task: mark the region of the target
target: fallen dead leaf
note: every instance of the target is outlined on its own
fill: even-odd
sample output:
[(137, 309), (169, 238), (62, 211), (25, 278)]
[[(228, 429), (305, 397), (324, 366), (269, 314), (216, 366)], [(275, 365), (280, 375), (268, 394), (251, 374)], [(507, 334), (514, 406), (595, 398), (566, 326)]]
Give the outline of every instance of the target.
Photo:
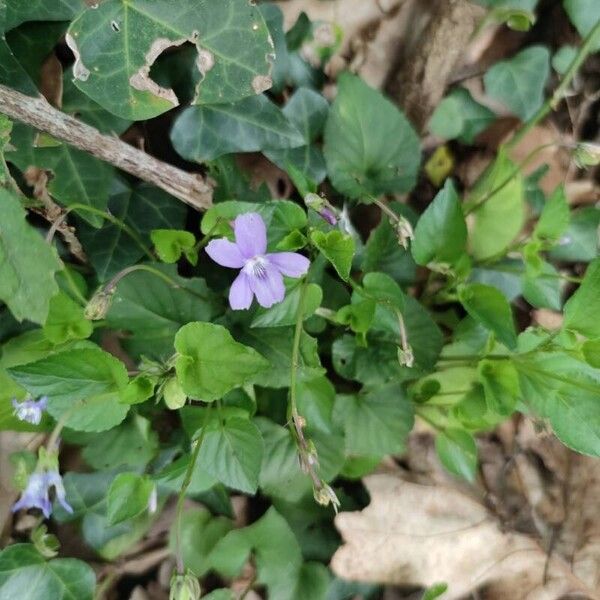
[(371, 496), (371, 504), (361, 512), (338, 514), (335, 522), (345, 542), (332, 558), (331, 566), (335, 574), (346, 579), (397, 585), (427, 587), (442, 581), (449, 585), (448, 592), (442, 597), (446, 600), (458, 599), (478, 590), (485, 590), (486, 599), (503, 600), (555, 600), (567, 593), (594, 599), (600, 596), (575, 575), (564, 560), (557, 556), (548, 558), (547, 554), (532, 537), (512, 532), (504, 532), (484, 506), (466, 494), (448, 486), (414, 484), (392, 474), (375, 474), (363, 480)]

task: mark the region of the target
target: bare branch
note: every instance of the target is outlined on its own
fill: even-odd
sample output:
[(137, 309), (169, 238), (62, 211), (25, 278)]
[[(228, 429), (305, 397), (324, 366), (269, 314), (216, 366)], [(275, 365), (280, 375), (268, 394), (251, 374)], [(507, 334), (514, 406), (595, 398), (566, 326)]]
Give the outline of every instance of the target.
[(164, 190), (197, 210), (205, 210), (212, 205), (212, 187), (198, 174), (188, 173), (155, 158), (133, 147), (116, 137), (102, 134), (94, 128), (54, 108), (42, 97), (37, 98), (28, 96), (0, 84), (0, 111), (9, 117), (29, 125), (90, 154)]

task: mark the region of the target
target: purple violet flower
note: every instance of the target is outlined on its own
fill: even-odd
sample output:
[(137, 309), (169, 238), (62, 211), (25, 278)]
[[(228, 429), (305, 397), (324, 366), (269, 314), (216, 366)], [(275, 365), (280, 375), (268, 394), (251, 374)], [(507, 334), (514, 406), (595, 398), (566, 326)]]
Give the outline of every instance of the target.
[(211, 241), (206, 248), (207, 253), (218, 265), (241, 270), (230, 289), (229, 298), (230, 305), (233, 310), (244, 310), (250, 308), (254, 295), (261, 306), (268, 308), (282, 301), (285, 295), (283, 276), (298, 278), (306, 274), (311, 262), (301, 254), (290, 252), (266, 253), (267, 243), (266, 226), (261, 216), (256, 213), (247, 213), (238, 216), (234, 222), (235, 243), (224, 238)]
[(329, 207), (324, 207), (319, 211), (319, 215), (332, 226), (336, 226), (338, 220), (336, 215)]
[(56, 499), (67, 512), (72, 513), (74, 509), (66, 502), (66, 494), (62, 479), (58, 471), (54, 470), (31, 473), (26, 488), (22, 493), (21, 498), (12, 506), (12, 513), (22, 509), (28, 510), (34, 508), (40, 509), (46, 518), (49, 518), (52, 511), (52, 506), (49, 496), (50, 487), (54, 487), (55, 491)]
[(28, 399), (22, 402), (19, 402), (13, 398), (12, 403), (14, 410), (14, 414), (19, 420), (27, 422), (34, 425), (38, 425), (41, 421), (43, 412), (46, 408), (48, 399), (45, 395), (38, 400)]

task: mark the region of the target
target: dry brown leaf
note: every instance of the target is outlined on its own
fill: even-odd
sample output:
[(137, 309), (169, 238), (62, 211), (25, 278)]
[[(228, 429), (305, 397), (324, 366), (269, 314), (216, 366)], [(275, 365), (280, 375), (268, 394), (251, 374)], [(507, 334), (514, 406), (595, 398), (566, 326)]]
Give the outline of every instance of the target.
[(574, 575), (565, 561), (557, 557), (549, 558), (535, 540), (525, 535), (502, 531), (497, 522), (479, 502), (451, 487), (439, 485), (427, 486), (408, 482), (396, 475), (378, 474), (364, 479), (371, 498), (371, 504), (361, 512), (339, 514), (335, 521), (345, 543), (334, 555), (331, 565), (335, 574), (346, 579), (399, 585), (428, 587), (439, 582), (446, 582), (449, 587), (444, 600), (458, 599), (479, 589), (486, 589), (486, 598), (501, 600), (554, 600), (569, 592), (588, 598), (600, 598), (597, 594)]

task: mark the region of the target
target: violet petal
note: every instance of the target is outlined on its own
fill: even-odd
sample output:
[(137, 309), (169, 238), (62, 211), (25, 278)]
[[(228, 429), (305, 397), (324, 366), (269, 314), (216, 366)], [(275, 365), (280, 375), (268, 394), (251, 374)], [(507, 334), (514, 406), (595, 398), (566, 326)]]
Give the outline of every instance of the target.
[(210, 258), (218, 264), (225, 267), (232, 268), (242, 268), (244, 264), (244, 258), (240, 250), (236, 244), (224, 238), (221, 239), (213, 240), (206, 246), (206, 252)]
[(230, 289), (229, 296), (229, 301), (230, 305), (233, 310), (246, 310), (250, 308), (253, 297), (253, 293), (250, 284), (248, 274), (241, 272), (234, 281)]
[(300, 254), (291, 252), (283, 252), (279, 253), (269, 254), (266, 256), (270, 263), (276, 267), (280, 273), (286, 276), (294, 278), (298, 278), (306, 274), (310, 265), (309, 259)]
[(282, 275), (276, 267), (268, 264), (265, 268), (265, 275), (261, 277), (248, 277), (250, 286), (256, 297), (260, 305), (265, 308), (269, 308), (283, 300), (285, 296), (285, 288)]
[(267, 243), (266, 226), (261, 216), (257, 213), (247, 213), (238, 216), (235, 220), (234, 227), (236, 242), (243, 256), (247, 259), (266, 253)]

